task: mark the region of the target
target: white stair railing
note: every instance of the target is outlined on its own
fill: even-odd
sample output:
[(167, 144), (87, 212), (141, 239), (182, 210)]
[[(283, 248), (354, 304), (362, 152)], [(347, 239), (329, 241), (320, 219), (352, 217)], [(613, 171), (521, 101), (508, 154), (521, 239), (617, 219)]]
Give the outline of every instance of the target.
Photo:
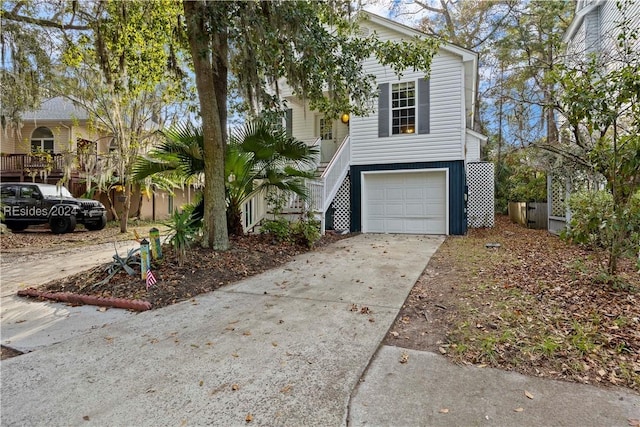
[[(315, 212), (321, 219), (321, 231), (324, 235), (325, 227), (325, 215), (331, 202), (337, 193), (348, 172), (350, 164), (350, 137), (346, 136), (331, 161), (327, 166), (320, 179), (305, 181), (309, 196), (304, 206), (307, 211)], [(241, 204), (244, 232), (252, 230), (268, 214), (267, 191), (263, 189), (251, 193)], [(300, 198), (294, 194), (290, 194), (285, 205), (285, 209), (298, 210), (302, 208)], [(321, 141), (319, 137), (311, 146), (319, 145)], [(318, 154), (317, 165), (320, 159)]]
[(251, 231), (255, 226), (259, 224), (262, 219), (266, 216), (268, 209), (266, 197), (266, 189), (262, 188), (253, 192), (244, 199), (241, 204), (241, 208), (243, 225), (243, 230), (247, 232)]
[(348, 172), (350, 164), (350, 137), (347, 135), (342, 142), (336, 153), (321, 176), (324, 186), (323, 202), (322, 209), (323, 215), (329, 207), (329, 205), (337, 193)]

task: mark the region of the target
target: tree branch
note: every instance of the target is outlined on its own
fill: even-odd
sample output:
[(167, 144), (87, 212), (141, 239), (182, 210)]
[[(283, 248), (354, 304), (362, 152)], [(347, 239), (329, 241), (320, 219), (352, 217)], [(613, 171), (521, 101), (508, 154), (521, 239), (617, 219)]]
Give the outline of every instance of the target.
[(2, 18), (17, 22), (26, 23), (37, 25), (43, 27), (52, 28), (56, 28), (62, 30), (73, 30), (84, 31), (92, 29), (87, 25), (81, 25), (67, 24), (50, 20), (31, 17), (19, 14), (15, 12), (15, 8), (11, 11), (2, 10)]

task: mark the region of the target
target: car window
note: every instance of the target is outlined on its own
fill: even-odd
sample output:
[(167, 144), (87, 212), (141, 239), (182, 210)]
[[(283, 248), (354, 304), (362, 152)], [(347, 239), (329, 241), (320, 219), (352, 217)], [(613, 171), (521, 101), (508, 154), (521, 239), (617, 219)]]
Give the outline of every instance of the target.
[(67, 188), (63, 186), (57, 187), (48, 187), (44, 186), (41, 188), (43, 195), (47, 196), (64, 197), (73, 197), (71, 193), (67, 190)]
[(2, 198), (7, 197), (16, 197), (17, 193), (17, 188), (14, 186), (2, 186), (0, 191), (0, 195)]
[(39, 194), (39, 192), (36, 187), (32, 186), (25, 186), (20, 189), (22, 199), (23, 198), (34, 198), (33, 195), (35, 194)]

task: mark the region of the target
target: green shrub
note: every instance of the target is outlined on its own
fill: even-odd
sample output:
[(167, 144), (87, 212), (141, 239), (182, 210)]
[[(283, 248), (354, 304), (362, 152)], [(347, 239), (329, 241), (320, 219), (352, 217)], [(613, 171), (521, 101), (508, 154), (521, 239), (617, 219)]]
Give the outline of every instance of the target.
[(270, 220), (264, 220), (261, 225), (261, 234), (269, 234), (273, 236), (278, 242), (282, 242), (290, 240), (291, 236), (291, 230), (289, 222), (284, 218), (281, 217), (276, 219)]
[(291, 225), (291, 229), (292, 237), (296, 243), (304, 245), (310, 248), (314, 245), (316, 241), (320, 239), (321, 235), (320, 228), (320, 221), (314, 219), (311, 215), (307, 215), (306, 217), (292, 224)]
[[(622, 251), (630, 256), (640, 256), (640, 191), (634, 194), (627, 205), (615, 212), (613, 198), (610, 192), (603, 190), (598, 191), (586, 191), (575, 193), (569, 198), (569, 205), (572, 215), (569, 229), (562, 235), (573, 242), (587, 245), (591, 247), (610, 247), (616, 234), (616, 227), (622, 227), (621, 234), (625, 237), (622, 243)], [(621, 218), (616, 218), (616, 215), (621, 215)]]
[(187, 211), (180, 212), (175, 210), (167, 223), (165, 223), (170, 230), (169, 237), (169, 241), (176, 251), (178, 258), (178, 264), (182, 266), (186, 258), (186, 252), (194, 238), (194, 235), (196, 231), (191, 219), (191, 213)]
[(593, 247), (607, 247), (610, 243), (612, 237), (608, 223), (612, 220), (614, 213), (612, 195), (606, 191), (583, 191), (572, 194), (568, 203), (572, 214), (570, 223), (570, 227), (567, 231), (566, 238), (573, 242), (586, 245)]

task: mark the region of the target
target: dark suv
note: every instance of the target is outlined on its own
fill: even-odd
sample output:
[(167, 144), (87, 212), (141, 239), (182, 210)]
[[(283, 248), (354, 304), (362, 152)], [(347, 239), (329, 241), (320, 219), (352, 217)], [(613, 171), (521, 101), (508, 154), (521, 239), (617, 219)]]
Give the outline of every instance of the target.
[(63, 186), (35, 183), (1, 183), (0, 188), (1, 209), (4, 216), (3, 222), (13, 231), (25, 230), (29, 225), (49, 224), (53, 233), (58, 234), (72, 232), (75, 228), (77, 223), (83, 224), (88, 230), (100, 230), (105, 227), (107, 219), (106, 210), (103, 204), (95, 200), (74, 198), (68, 190)]

